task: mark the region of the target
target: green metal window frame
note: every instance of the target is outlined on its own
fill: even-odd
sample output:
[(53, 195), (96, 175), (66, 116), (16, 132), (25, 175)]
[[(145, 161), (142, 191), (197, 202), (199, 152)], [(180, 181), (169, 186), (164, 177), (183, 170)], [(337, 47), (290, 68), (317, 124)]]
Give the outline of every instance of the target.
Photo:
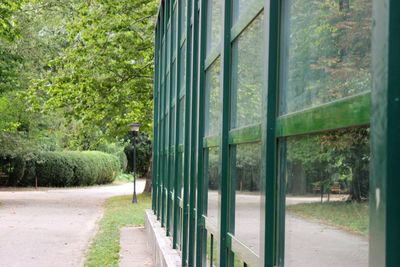
[[(182, 250), (182, 266), (206, 266), (207, 233), (211, 233), (219, 243), (219, 266), (232, 266), (234, 255), (240, 258), (246, 266), (278, 266), (283, 253), (281, 220), (283, 212), (281, 205), (283, 194), (279, 191), (280, 167), (283, 163), (279, 157), (278, 142), (287, 137), (315, 133), (356, 126), (370, 125), (372, 154), (370, 184), (370, 226), (370, 266), (400, 266), (400, 254), (396, 252), (400, 246), (400, 200), (395, 190), (400, 186), (399, 172), (400, 128), (398, 121), (400, 113), (400, 51), (400, 4), (393, 0), (373, 0), (374, 9), (373, 52), (373, 72), (374, 82), (372, 91), (281, 116), (278, 112), (282, 7), (282, 0), (259, 0), (249, 1), (249, 7), (232, 25), (232, 1), (223, 1), (222, 31), (220, 44), (207, 55), (206, 51), (207, 21), (207, 0), (186, 0), (186, 28), (182, 30), (183, 0), (166, 0), (161, 2), (155, 34), (154, 112), (153, 177), (152, 208), (166, 231), (173, 239), (173, 247)], [(230, 129), (231, 81), (231, 55), (232, 43), (264, 9), (264, 22), (266, 54), (265, 59), (265, 85), (263, 99), (262, 121), (258, 124), (235, 129)], [(230, 150), (233, 145), (261, 142), (262, 150), (262, 204), (265, 208), (262, 214), (263, 251), (258, 256), (230, 233), (232, 218), (232, 186), (229, 182), (231, 154)], [(222, 110), (222, 127), (219, 135), (204, 137), (205, 73), (218, 58), (221, 58)], [(205, 215), (207, 185), (204, 172), (205, 151), (213, 147), (219, 147), (220, 159), (220, 226), (216, 227)], [(179, 143), (182, 111), (180, 101), (185, 100), (183, 143)], [(171, 92), (167, 95), (166, 86), (173, 64), (175, 68), (175, 87), (169, 78)], [(182, 62), (186, 65), (185, 83), (180, 85)], [(178, 179), (179, 160), (182, 156), (183, 180)], [(175, 29), (168, 39), (168, 31), (176, 14)], [(181, 59), (181, 48), (186, 46), (186, 59)], [(171, 114), (174, 114), (175, 128), (170, 129)], [(178, 241), (178, 232), (183, 241)], [(173, 39), (177, 45), (172, 47)], [(170, 57), (166, 57), (168, 48)], [(174, 96), (170, 93), (175, 90)]]

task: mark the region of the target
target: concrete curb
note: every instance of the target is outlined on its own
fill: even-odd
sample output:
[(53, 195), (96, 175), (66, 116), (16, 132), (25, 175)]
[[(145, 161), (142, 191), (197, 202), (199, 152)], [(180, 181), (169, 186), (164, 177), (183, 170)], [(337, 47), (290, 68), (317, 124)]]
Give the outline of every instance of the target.
[(148, 244), (153, 256), (153, 261), (155, 264), (155, 266), (162, 267), (181, 267), (181, 257), (177, 250), (172, 249), (172, 242), (170, 238), (165, 236), (165, 232), (151, 210), (146, 210), (145, 223), (145, 227), (147, 234)]

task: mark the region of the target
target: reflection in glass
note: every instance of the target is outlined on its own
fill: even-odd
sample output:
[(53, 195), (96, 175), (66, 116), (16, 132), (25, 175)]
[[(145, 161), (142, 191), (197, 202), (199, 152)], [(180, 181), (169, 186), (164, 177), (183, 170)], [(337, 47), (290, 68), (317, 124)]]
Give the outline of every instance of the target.
[(186, 74), (186, 40), (180, 51), (181, 54), (180, 55), (181, 62), (180, 65), (180, 90), (182, 90), (185, 88)]
[(304, 109), (370, 90), (371, 86), (371, 48), (372, 0), (355, 0), (350, 2), (346, 0), (335, 1), (329, 0), (287, 0), (284, 9), (284, 18), (289, 19), (284, 24), (283, 56), (282, 60), (283, 68), (280, 113), (284, 114)]
[(187, 13), (186, 2), (188, 0), (180, 0), (181, 16), (180, 15), (181, 31), (181, 39), (186, 33), (186, 24), (187, 16), (186, 18)]
[(219, 250), (218, 239), (217, 237), (210, 233), (208, 233), (207, 236), (207, 262), (206, 266), (209, 267), (211, 267), (218, 266), (219, 254)]
[(281, 143), (282, 148), (286, 146), (286, 166), (285, 177), (281, 177), (281, 183), (286, 183), (285, 256), (285, 266), (302, 267), (324, 266), (329, 267), (341, 266), (346, 267), (368, 267), (368, 231), (369, 161), (370, 157), (369, 144), (369, 128), (352, 128), (314, 135), (288, 138), (286, 142)]
[(206, 156), (206, 169), (205, 173), (207, 176), (208, 186), (207, 209), (207, 216), (216, 226), (220, 225), (218, 223), (219, 219), (218, 215), (219, 207), (219, 199), (218, 195), (219, 185), (219, 177), (218, 173), (219, 169), (219, 147), (213, 147), (205, 150)]
[(232, 57), (232, 88), (233, 86), (232, 101), (233, 105), (231, 118), (232, 122), (232, 128), (236, 128), (261, 122), (261, 118), (262, 93), (264, 72), (263, 71), (264, 58), (262, 55), (264, 50), (263, 25), (263, 14), (260, 14), (240, 36), (233, 44)]
[(185, 119), (185, 96), (183, 96), (181, 100), (178, 102), (180, 102), (179, 115), (179, 144), (183, 144), (184, 137)]
[(178, 13), (174, 8), (174, 14), (172, 24), (172, 47), (173, 51), (172, 55), (174, 56), (176, 55), (177, 43), (177, 18)]
[(235, 229), (234, 233), (237, 238), (257, 254), (259, 254), (260, 244), (260, 214), (261, 210), (260, 179), (261, 147), (261, 143), (252, 143), (250, 144), (242, 144), (231, 147), (231, 153), (234, 160), (232, 167), (232, 174), (231, 178), (236, 186), (235, 203)]
[(219, 131), (221, 127), (221, 115), (220, 115), (222, 111), (221, 107), (220, 90), (220, 59), (217, 59), (209, 68), (206, 73), (206, 87), (205, 112), (205, 136), (209, 136), (218, 135)]
[(171, 77), (172, 81), (171, 80), (172, 84), (172, 96), (171, 96), (173, 100), (175, 99), (176, 95), (176, 88), (177, 90), (176, 85), (176, 61), (174, 61), (172, 65), (172, 69), (171, 71), (172, 79)]
[(252, 5), (253, 3), (251, 2), (260, 2), (260, 0), (233, 0), (233, 7), (232, 12), (233, 10), (233, 15), (232, 20), (233, 18), (233, 24), (235, 24), (239, 17), (246, 13), (246, 12), (248, 9), (253, 7)]
[(222, 13), (222, 1), (220, 0), (208, 0), (207, 19), (207, 54), (208, 54), (215, 48), (219, 45), (221, 37)]

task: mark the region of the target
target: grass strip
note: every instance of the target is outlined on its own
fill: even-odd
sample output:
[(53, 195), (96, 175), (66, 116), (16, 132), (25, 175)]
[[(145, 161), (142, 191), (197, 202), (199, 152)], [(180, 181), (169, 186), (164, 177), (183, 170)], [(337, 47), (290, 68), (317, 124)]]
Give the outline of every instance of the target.
[(138, 196), (138, 204), (132, 204), (132, 196), (119, 196), (111, 198), (107, 200), (104, 215), (99, 224), (99, 230), (94, 239), (89, 249), (85, 264), (86, 267), (110, 266), (118, 266), (119, 261), (120, 243), (120, 228), (127, 226), (140, 226), (144, 225), (145, 209), (149, 209), (151, 206), (151, 199), (150, 194), (142, 194)]
[(333, 202), (315, 203), (307, 203), (287, 206), (287, 211), (295, 214), (303, 218), (314, 220), (340, 228), (349, 232), (366, 236), (368, 235), (368, 216), (369, 206), (368, 202), (356, 203), (358, 202), (339, 202), (331, 201)]

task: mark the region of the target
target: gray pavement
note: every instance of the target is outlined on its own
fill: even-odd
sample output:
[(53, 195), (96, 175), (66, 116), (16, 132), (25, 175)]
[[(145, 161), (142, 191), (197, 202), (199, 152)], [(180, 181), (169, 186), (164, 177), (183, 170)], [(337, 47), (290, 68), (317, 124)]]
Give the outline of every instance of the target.
[[(364, 237), (352, 234), (337, 228), (313, 221), (306, 220), (286, 212), (285, 247), (285, 266), (290, 267), (368, 267), (368, 240)], [(256, 253), (259, 253), (261, 237), (263, 236), (260, 230), (261, 198), (259, 194), (243, 193), (237, 192), (236, 196), (235, 223), (235, 236), (243, 243)], [(208, 211), (211, 216), (211, 220), (217, 225), (218, 217), (218, 193), (215, 191), (210, 191), (208, 195)], [(320, 202), (320, 196), (312, 196), (300, 197), (288, 196), (286, 199), (286, 206), (304, 203)], [(331, 195), (331, 201), (340, 201), (347, 197), (343, 195)]]
[[(106, 199), (113, 196), (132, 194), (132, 184), (90, 187), (86, 188), (60, 189), (20, 190), (13, 191), (1, 189), (0, 197), (0, 266), (15, 267), (25, 266), (34, 267), (45, 267), (49, 266), (66, 267), (75, 267), (83, 265), (88, 247), (97, 230), (97, 222), (103, 214), (103, 207)], [(144, 181), (138, 181), (137, 192), (142, 192), (144, 187)]]
[(120, 240), (120, 248), (121, 246), (120, 254), (120, 258), (119, 267), (153, 267), (155, 266), (152, 259), (152, 255), (148, 246), (147, 241), (147, 236), (146, 231), (144, 227), (123, 227), (120, 232), (121, 239)]

